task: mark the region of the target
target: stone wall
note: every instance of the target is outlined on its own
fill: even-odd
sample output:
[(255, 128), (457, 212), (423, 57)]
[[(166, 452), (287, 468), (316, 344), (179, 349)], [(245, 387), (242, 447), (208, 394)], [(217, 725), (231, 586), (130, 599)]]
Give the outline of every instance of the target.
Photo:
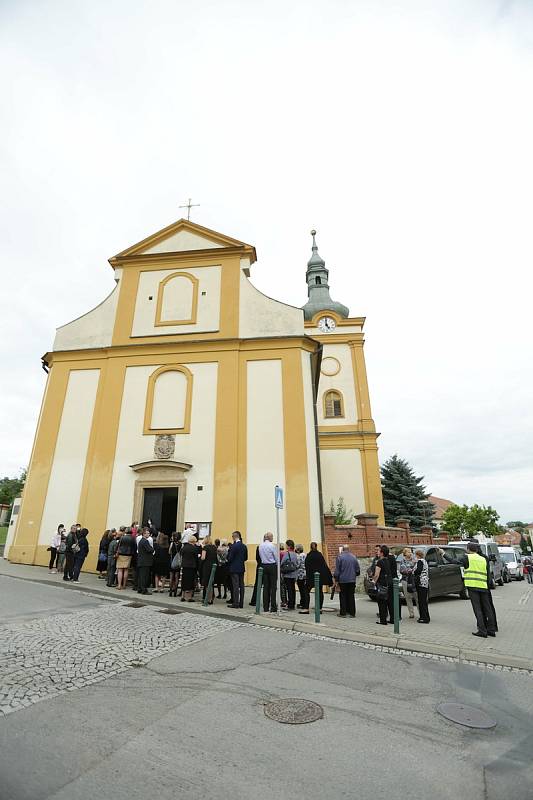
[(335, 525), (335, 515), (325, 514), (325, 543), (324, 554), (330, 566), (334, 565), (339, 549), (342, 545), (348, 544), (351, 552), (359, 558), (374, 557), (375, 544), (399, 545), (412, 546), (433, 544), (444, 545), (448, 540), (447, 532), (441, 531), (439, 536), (434, 536), (430, 526), (423, 527), (419, 533), (411, 532), (408, 519), (398, 519), (395, 527), (385, 527), (377, 525), (378, 516), (369, 514), (356, 515), (357, 525)]

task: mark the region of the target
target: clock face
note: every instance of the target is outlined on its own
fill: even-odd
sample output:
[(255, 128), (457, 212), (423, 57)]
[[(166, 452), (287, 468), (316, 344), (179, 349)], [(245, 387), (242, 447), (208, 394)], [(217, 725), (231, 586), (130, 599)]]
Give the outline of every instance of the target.
[(318, 323), (319, 329), (324, 333), (332, 332), (336, 327), (336, 322), (332, 317), (326, 316), (320, 319)]

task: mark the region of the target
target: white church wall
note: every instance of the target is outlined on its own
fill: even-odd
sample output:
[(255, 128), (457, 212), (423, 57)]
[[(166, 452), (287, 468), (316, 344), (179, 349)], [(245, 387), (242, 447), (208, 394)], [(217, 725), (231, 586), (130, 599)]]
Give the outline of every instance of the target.
[[(338, 363), (339, 371), (334, 375), (325, 375), (321, 372), (319, 384), (319, 396), (317, 404), (317, 412), (319, 425), (337, 426), (357, 423), (357, 411), (351, 350), (348, 344), (335, 344), (324, 344), (322, 361), (326, 363), (326, 371), (334, 371), (329, 368), (334, 366), (334, 358)], [(343, 397), (344, 417), (334, 418), (324, 418), (324, 394), (331, 389), (340, 391)]]
[(111, 346), (119, 294), (119, 281), (122, 270), (118, 268), (115, 273), (116, 286), (104, 301), (93, 309), (82, 316), (62, 326), (57, 329), (53, 347), (54, 351), (82, 349), (87, 349)]
[[(219, 330), (220, 311), (221, 265), (214, 265), (200, 268), (189, 267), (182, 269), (176, 269), (145, 271), (140, 273), (131, 337), (158, 336), (176, 334), (210, 332)], [(187, 324), (155, 326), (158, 294), (160, 283), (173, 274), (183, 272), (193, 275), (199, 282), (198, 287), (198, 298), (196, 322)]]
[[(187, 474), (187, 493), (185, 511), (185, 519), (189, 521), (212, 521), (213, 497), (217, 380), (217, 363), (184, 364), (193, 374), (192, 414), (190, 434), (176, 434), (174, 460), (192, 464), (192, 468)], [(148, 366), (132, 366), (127, 368), (126, 372), (107, 519), (107, 527), (115, 527), (132, 522), (134, 487), (137, 477), (130, 465), (154, 459), (155, 435), (143, 435), (143, 429), (147, 390), (149, 376), (162, 365), (156, 364)], [(202, 492), (197, 490), (198, 485), (203, 486)]]
[(304, 319), (302, 310), (277, 301), (263, 294), (253, 286), (244, 273), (241, 271), (240, 282), (239, 337), (244, 338), (304, 335)]
[(320, 515), (319, 492), (315, 427), (312, 371), (311, 366), (311, 354), (301, 351), (305, 416), (308, 471), (310, 519), (310, 533), (312, 541), (320, 541), (322, 528)]
[(74, 370), (70, 372), (45, 502), (39, 535), (39, 544), (49, 544), (53, 533), (57, 530), (57, 526), (62, 523), (68, 528), (74, 523), (79, 521), (83, 526), (83, 520), (77, 520), (82, 485), (99, 379), (100, 369)]
[(328, 511), (332, 500), (336, 504), (340, 497), (344, 499), (347, 509), (352, 510), (353, 514), (366, 513), (362, 467), (360, 450), (354, 449), (323, 449), (320, 453), (324, 511)]
[[(285, 486), (282, 366), (281, 360), (247, 361), (247, 520), (246, 539), (248, 543), (259, 543), (268, 529), (275, 533), (274, 485)], [(281, 539), (286, 540), (285, 513), (281, 511), (280, 518)], [(253, 552), (248, 553), (253, 559)]]

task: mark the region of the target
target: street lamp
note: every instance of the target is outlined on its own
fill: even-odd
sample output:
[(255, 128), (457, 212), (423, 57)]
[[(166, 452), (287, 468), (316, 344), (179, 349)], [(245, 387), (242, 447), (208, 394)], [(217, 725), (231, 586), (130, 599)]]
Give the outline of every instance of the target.
[(427, 524), (426, 514), (427, 506), (431, 505), (431, 502), (428, 500), (420, 500), (419, 503), (423, 508), (424, 522), (424, 526), (428, 525)]

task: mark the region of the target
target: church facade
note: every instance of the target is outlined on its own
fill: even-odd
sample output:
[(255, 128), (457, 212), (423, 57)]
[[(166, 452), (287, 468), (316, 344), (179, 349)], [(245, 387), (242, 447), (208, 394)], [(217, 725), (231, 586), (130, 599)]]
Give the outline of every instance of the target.
[(323, 539), (323, 512), (341, 497), (352, 512), (383, 515), (375, 426), (372, 420), (363, 349), (363, 318), (351, 318), (346, 307), (330, 299), (327, 270), (314, 241), (307, 271), (308, 301), (302, 310), (271, 299), (255, 289), (248, 277), (256, 256), (254, 247), (186, 220), (181, 220), (111, 258), (116, 285), (106, 300), (90, 312), (58, 329), (52, 350), (43, 357), (48, 377), (15, 535), (9, 550), (10, 561), (46, 565), (49, 542), (58, 525), (79, 522), (90, 531), (91, 551), (84, 568), (95, 568), (99, 539), (105, 529), (151, 520), (166, 533), (192, 525), (200, 532), (227, 538), (237, 528), (248, 544), (258, 543), (274, 525), (274, 485), (283, 487), (286, 501), (280, 515), (282, 540), (289, 536), (304, 545)]

